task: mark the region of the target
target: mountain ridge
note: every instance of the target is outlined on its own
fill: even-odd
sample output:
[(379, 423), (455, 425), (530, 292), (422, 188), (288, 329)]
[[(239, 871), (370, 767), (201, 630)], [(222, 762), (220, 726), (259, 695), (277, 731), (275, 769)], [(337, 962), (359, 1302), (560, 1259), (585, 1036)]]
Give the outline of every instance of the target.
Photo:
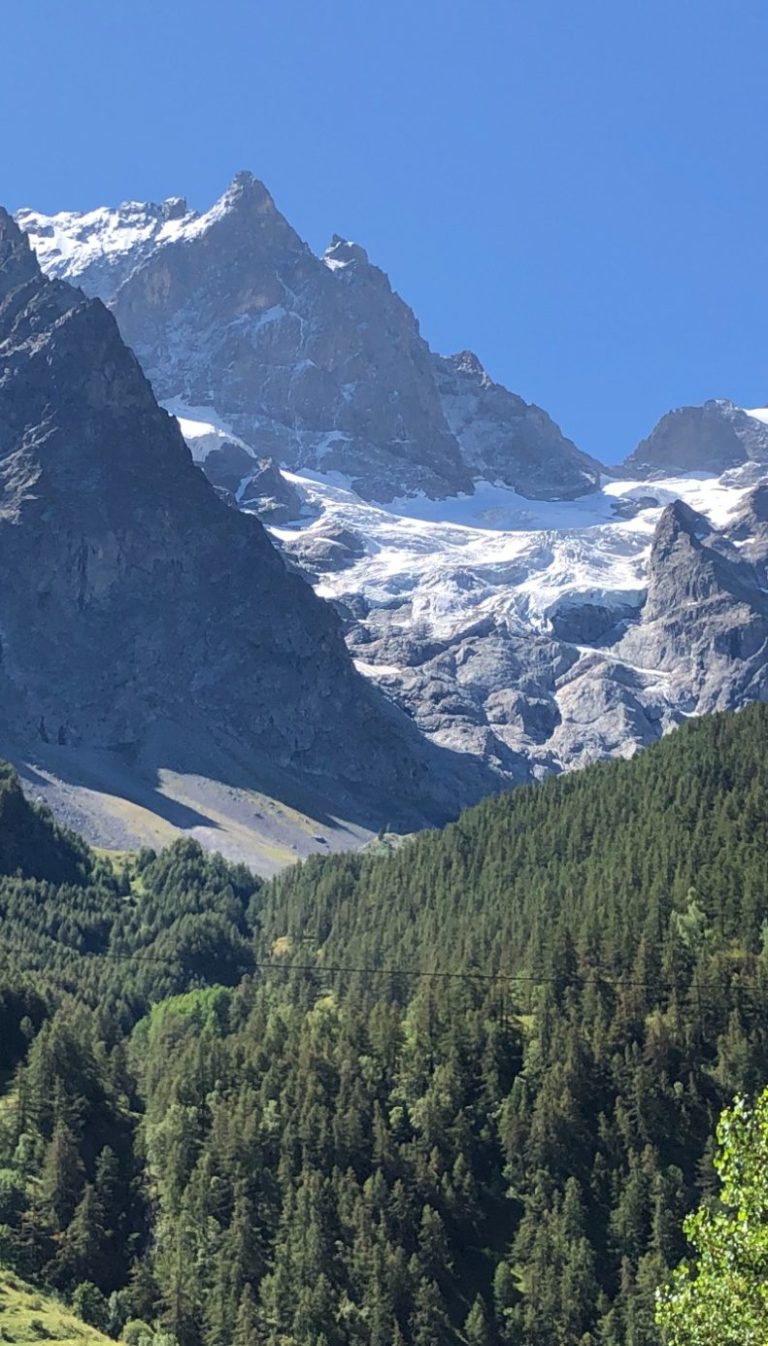
[[(348, 474), (362, 497), (383, 502), (422, 491), (433, 498), (472, 490), (472, 479), (489, 461), (519, 489), (578, 495), (594, 487), (600, 467), (565, 438), (547, 415), (489, 381), (472, 392), (487, 404), (484, 456), (449, 425), (438, 385), (446, 370), (421, 337), (417, 320), (361, 246), (335, 236), (325, 253), (317, 258), (279, 212), (265, 186), (243, 171), (207, 213), (189, 211), (168, 222), (164, 215), (180, 209), (178, 197), (161, 206), (132, 204), (79, 216), (43, 217), (28, 209), (17, 213), (50, 273), (83, 283), (112, 306), (124, 335), (139, 356), (161, 400), (213, 411), (260, 456), (271, 456), (290, 467)], [(553, 464), (549, 479), (540, 461), (534, 473), (524, 451), (527, 425)], [(197, 367), (201, 339), (205, 347), (205, 365)]]
[(335, 615), (276, 551), (257, 519), (223, 505), (193, 462), (175, 419), (157, 405), (149, 383), (105, 306), (62, 281), (43, 278), (25, 235), (7, 214), (0, 213), (0, 557), (13, 582), (0, 592), (2, 727), (7, 745), (23, 743), (47, 762), (68, 757), (76, 773), (79, 755), (108, 754), (123, 774), (134, 764), (194, 771), (240, 761), (233, 784), (284, 777), (355, 818), (377, 828), (382, 813), (435, 819), (460, 804), (463, 789), (481, 789), (482, 772), (471, 785), (464, 762), (433, 752), (407, 718), (353, 669)]

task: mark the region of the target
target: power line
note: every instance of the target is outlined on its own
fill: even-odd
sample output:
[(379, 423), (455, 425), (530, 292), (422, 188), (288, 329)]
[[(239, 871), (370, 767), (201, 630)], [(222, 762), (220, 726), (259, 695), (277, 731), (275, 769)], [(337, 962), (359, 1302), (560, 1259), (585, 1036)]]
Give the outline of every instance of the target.
[[(643, 980), (621, 975), (595, 964), (569, 978), (549, 973), (509, 973), (467, 969), (455, 970), (430, 969), (407, 967), (380, 967), (369, 965), (346, 965), (315, 963), (295, 963), (279, 960), (253, 960), (248, 970), (310, 976), (371, 976), (407, 979), (478, 982), (529, 985), (564, 985), (564, 989), (588, 982), (591, 974), (616, 987), (649, 990), (657, 992), (696, 994), (698, 1003), (704, 1006), (700, 982), (688, 984), (660, 980)], [(122, 952), (114, 950), (84, 951), (58, 943), (49, 936), (55, 947), (84, 960), (103, 960), (177, 967), (182, 955), (165, 955), (142, 952)], [(6, 951), (29, 956), (31, 951), (24, 945), (0, 945), (0, 956)]]

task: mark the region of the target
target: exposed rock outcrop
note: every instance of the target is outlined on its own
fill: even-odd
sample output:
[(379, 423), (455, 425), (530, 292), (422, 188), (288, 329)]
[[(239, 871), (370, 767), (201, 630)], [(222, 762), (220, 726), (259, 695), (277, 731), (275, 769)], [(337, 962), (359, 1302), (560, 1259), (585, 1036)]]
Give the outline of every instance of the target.
[(523, 496), (536, 499), (570, 499), (587, 493), (599, 487), (601, 467), (566, 438), (544, 410), (528, 403), (491, 379), (473, 353), (464, 352), (450, 357), (434, 357), (438, 387), (448, 423), (460, 444), (463, 457), (476, 476), (492, 482), (502, 482)]
[(63, 282), (43, 278), (25, 235), (4, 211), (0, 215), (0, 571), (0, 737), (68, 749), (74, 774), (80, 749), (98, 748), (150, 764), (202, 769), (205, 758), (235, 752), (250, 763), (255, 786), (262, 766), (318, 788), (332, 807), (391, 812), (397, 805), (405, 822), (443, 816), (489, 783), (424, 742), (410, 721), (352, 668), (335, 614), (284, 562), (256, 518), (225, 508), (193, 461), (175, 420), (158, 406), (149, 383), (106, 307)]
[(671, 411), (662, 417), (648, 438), (642, 441), (624, 463), (622, 470), (625, 475), (653, 476), (690, 472), (703, 472), (716, 475), (751, 462), (768, 466), (768, 425), (727, 400), (708, 400), (701, 406), (688, 406)]

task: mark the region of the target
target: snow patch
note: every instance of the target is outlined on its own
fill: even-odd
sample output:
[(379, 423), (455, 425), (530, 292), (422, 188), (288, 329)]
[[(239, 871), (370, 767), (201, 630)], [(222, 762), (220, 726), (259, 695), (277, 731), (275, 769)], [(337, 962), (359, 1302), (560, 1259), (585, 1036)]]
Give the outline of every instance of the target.
[(192, 407), (185, 405), (179, 397), (166, 401), (163, 405), (168, 412), (176, 417), (183, 435), (196, 462), (204, 462), (212, 449), (221, 448), (224, 443), (233, 444), (244, 450), (256, 459), (253, 449), (234, 433), (224, 419), (219, 416), (212, 407)]

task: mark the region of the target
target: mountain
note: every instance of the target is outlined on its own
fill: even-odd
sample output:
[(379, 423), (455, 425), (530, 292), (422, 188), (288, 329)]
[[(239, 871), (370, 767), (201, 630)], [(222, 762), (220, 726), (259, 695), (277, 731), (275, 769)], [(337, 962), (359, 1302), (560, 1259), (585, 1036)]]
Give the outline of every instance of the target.
[(768, 472), (768, 417), (741, 409), (728, 400), (712, 399), (700, 406), (688, 406), (671, 411), (661, 418), (648, 438), (642, 441), (623, 464), (622, 471), (628, 476), (676, 475), (687, 472), (702, 472), (716, 476), (751, 463)]
[[(394, 851), (312, 857), (265, 884), (185, 838), (158, 855), (145, 852), (113, 864), (87, 852), (83, 879), (57, 884), (14, 875), (0, 877), (0, 1199), (3, 1265), (58, 1293), (128, 1346), (166, 1334), (181, 1346), (280, 1340), (299, 1346), (435, 1346), (660, 1346), (653, 1315), (656, 1289), (686, 1251), (681, 1219), (713, 1189), (712, 1134), (724, 1103), (762, 1086), (768, 1071), (768, 985), (765, 931), (768, 885), (768, 706), (754, 705), (739, 713), (690, 721), (631, 761), (607, 763), (487, 799), (448, 826), (406, 840)], [(3, 1319), (21, 1336), (3, 1280)]]
[(125, 339), (136, 352), (161, 402), (192, 421), (221, 422), (258, 457), (271, 457), (289, 468), (342, 474), (362, 498), (382, 502), (423, 493), (434, 499), (473, 491), (473, 479), (487, 471), (526, 494), (572, 497), (594, 488), (599, 466), (576, 448), (546, 415), (468, 368), (465, 359), (445, 363), (432, 355), (410, 310), (360, 246), (335, 236), (323, 256), (317, 258), (280, 214), (266, 188), (249, 173), (239, 173), (220, 201), (200, 216), (176, 197), (160, 206), (129, 203), (115, 209), (45, 217), (27, 209), (18, 215), (48, 273), (71, 280), (110, 304)]
[(0, 562), (6, 580), (0, 591), (0, 741), (45, 796), (76, 822), (85, 817), (92, 834), (103, 840), (122, 832), (135, 840), (144, 814), (201, 830), (207, 838), (258, 859), (259, 835), (268, 855), (290, 858), (291, 844), (305, 846), (322, 829), (324, 844), (350, 844), (356, 832), (337, 827), (329, 813), (360, 828), (398, 817), (404, 826), (446, 815), (485, 780), (423, 742), (412, 723), (352, 668), (335, 614), (284, 561), (255, 517), (224, 505), (193, 462), (175, 419), (159, 407), (135, 357), (122, 341), (112, 313), (64, 281), (44, 278), (26, 236), (5, 212), (0, 215)]
[(79, 216), (19, 213), (48, 273), (78, 278), (107, 301), (203, 470), (225, 502), (264, 521), (285, 557), (335, 606), (358, 670), (406, 712), (435, 744), (481, 763), (502, 781), (580, 766), (603, 756), (632, 754), (687, 717), (765, 697), (765, 529), (757, 492), (768, 479), (768, 411), (745, 411), (724, 400), (669, 413), (622, 466), (608, 471), (566, 439), (546, 413), (494, 382), (470, 350), (447, 358), (428, 351), (411, 312), (359, 246), (336, 237), (323, 258), (315, 257), (277, 210), (264, 186), (242, 173), (212, 210), (200, 216), (175, 198), (160, 206), (129, 205)]
[(463, 457), (477, 479), (506, 485), (522, 496), (534, 499), (566, 500), (586, 494), (599, 487), (601, 466), (566, 439), (545, 411), (525, 401), (491, 379), (474, 353), (465, 351), (448, 358), (434, 357), (437, 385), (446, 419), (461, 447)]
[(502, 774), (517, 771), (521, 755), (536, 774), (583, 765), (606, 755), (629, 755), (690, 715), (734, 707), (767, 694), (765, 488), (700, 474), (649, 481), (608, 481), (598, 493), (570, 502), (528, 502), (506, 488), (481, 488), (470, 500), (400, 503), (397, 514), (365, 504), (349, 491), (289, 474), (304, 502), (303, 516), (274, 530), (282, 546), (313, 579), (319, 592), (336, 603), (359, 668), (388, 691), (435, 741), (484, 759)]

